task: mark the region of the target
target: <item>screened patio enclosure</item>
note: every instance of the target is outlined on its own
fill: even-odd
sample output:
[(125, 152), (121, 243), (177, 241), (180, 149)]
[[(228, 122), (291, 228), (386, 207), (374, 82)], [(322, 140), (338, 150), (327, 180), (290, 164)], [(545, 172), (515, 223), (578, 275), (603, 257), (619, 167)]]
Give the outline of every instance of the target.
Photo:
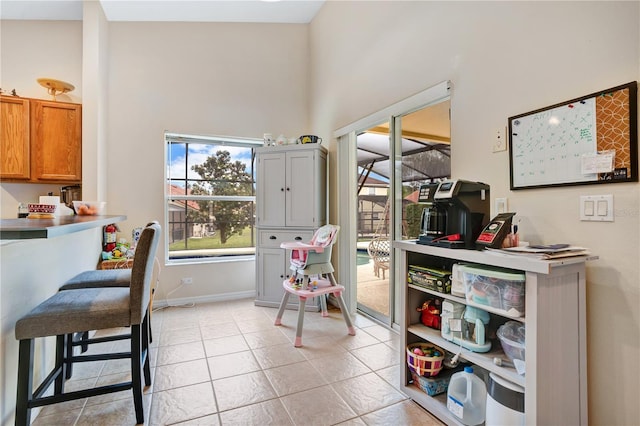
[[(369, 131), (357, 135), (358, 189), (358, 220), (361, 237), (375, 238), (376, 234), (388, 235), (388, 190), (390, 182), (391, 165), (388, 133), (376, 133)], [(403, 193), (403, 206), (417, 204), (417, 192), (422, 184), (440, 181), (450, 176), (450, 145), (447, 138), (432, 137), (432, 140), (403, 137), (401, 143), (402, 151), (401, 170)], [(403, 208), (403, 235), (410, 238), (416, 238), (414, 220), (406, 214), (414, 216), (416, 213)]]

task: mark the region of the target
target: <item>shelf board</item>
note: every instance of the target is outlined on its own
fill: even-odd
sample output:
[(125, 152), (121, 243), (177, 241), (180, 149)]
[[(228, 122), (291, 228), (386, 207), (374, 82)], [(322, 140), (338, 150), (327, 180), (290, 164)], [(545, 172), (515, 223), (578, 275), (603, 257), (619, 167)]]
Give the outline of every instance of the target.
[(571, 257), (555, 260), (544, 260), (532, 258), (524, 256), (503, 254), (487, 251), (464, 249), (452, 249), (418, 244), (416, 240), (397, 240), (393, 242), (393, 247), (405, 250), (414, 253), (419, 253), (437, 257), (500, 267), (544, 274), (550, 274), (553, 267), (574, 264), (584, 263), (585, 259), (590, 260), (593, 256), (579, 256)]
[(484, 311), (498, 315), (512, 320), (517, 321), (524, 323), (526, 322), (526, 317), (520, 317), (509, 315), (505, 311), (488, 306), (475, 303), (467, 301), (466, 298), (462, 297), (454, 296), (450, 294), (446, 294), (419, 286), (412, 284), (407, 283), (408, 287), (412, 289), (420, 291), (446, 299), (450, 300), (469, 306), (475, 307)]
[(494, 348), (486, 353), (479, 353), (470, 351), (464, 348), (461, 349), (459, 345), (443, 338), (439, 330), (432, 329), (421, 324), (413, 324), (408, 327), (408, 332), (413, 334), (438, 346), (454, 354), (461, 350), (460, 357), (468, 361), (481, 367), (525, 388), (525, 377), (518, 374), (514, 368), (497, 366), (493, 361), (493, 357), (508, 359), (500, 347)]
[(402, 392), (413, 400), (418, 402), (424, 407), (428, 407), (427, 410), (441, 421), (451, 426), (461, 426), (462, 424), (447, 408), (446, 404), (447, 394), (445, 393), (435, 396), (431, 396), (412, 384), (408, 384), (402, 387)]

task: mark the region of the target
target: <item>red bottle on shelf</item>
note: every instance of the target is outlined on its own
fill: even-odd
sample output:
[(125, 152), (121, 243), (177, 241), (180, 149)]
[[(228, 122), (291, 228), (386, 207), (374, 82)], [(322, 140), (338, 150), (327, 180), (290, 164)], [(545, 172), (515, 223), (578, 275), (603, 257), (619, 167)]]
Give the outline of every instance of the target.
[(114, 224), (109, 224), (104, 227), (104, 233), (103, 240), (104, 242), (103, 251), (110, 252), (116, 248), (116, 243), (117, 237), (116, 233), (117, 229)]

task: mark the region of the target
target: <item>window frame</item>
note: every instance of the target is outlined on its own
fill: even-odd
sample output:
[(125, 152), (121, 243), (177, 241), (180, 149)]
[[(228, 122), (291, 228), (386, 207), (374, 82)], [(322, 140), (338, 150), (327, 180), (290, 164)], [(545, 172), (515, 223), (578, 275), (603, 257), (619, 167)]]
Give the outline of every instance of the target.
[[(186, 202), (193, 201), (247, 201), (256, 203), (255, 190), (253, 195), (230, 196), (226, 195), (190, 195), (172, 194), (171, 188), (171, 182), (177, 180), (169, 176), (169, 157), (171, 144), (186, 144), (187, 148), (191, 144), (211, 145), (221, 148), (226, 146), (233, 147), (250, 148), (252, 152), (252, 163), (255, 158), (255, 149), (264, 145), (262, 139), (211, 135), (199, 135), (169, 132), (167, 130), (164, 134), (164, 208), (164, 219), (165, 229), (170, 229), (170, 219), (172, 212), (170, 208), (171, 203), (177, 200)], [(243, 261), (255, 259), (255, 239), (252, 254), (229, 254), (214, 256), (175, 258), (170, 258), (170, 249), (171, 239), (167, 237), (164, 240), (165, 264), (170, 265), (176, 265)], [(256, 189), (255, 163), (252, 176), (252, 187)]]

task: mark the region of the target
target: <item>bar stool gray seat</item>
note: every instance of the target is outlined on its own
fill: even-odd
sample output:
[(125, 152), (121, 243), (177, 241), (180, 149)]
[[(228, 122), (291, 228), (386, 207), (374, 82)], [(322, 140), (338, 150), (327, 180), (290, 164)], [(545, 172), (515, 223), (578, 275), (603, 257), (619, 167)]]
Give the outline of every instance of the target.
[(109, 270), (90, 270), (82, 272), (72, 278), (62, 285), (59, 290), (68, 290), (99, 287), (129, 287), (131, 279), (131, 269), (111, 269)]
[[(133, 264), (129, 287), (107, 287), (85, 288), (60, 291), (36, 307), (16, 323), (15, 334), (19, 342), (18, 376), (15, 425), (30, 425), (31, 408), (98, 395), (132, 389), (137, 424), (144, 422), (142, 379), (148, 387), (151, 383), (150, 367), (148, 358), (150, 289), (154, 261), (161, 230), (157, 222), (146, 227), (141, 234)], [(131, 381), (105, 386), (100, 386), (72, 392), (64, 392), (66, 370), (70, 363), (116, 359), (129, 358), (131, 362)], [(130, 334), (86, 340), (88, 345), (107, 341), (129, 339), (131, 352), (106, 353), (76, 356), (65, 350), (67, 337), (75, 333), (116, 327), (130, 327)], [(56, 336), (55, 366), (37, 388), (33, 391), (33, 370), (35, 338)], [(43, 396), (52, 383), (54, 387), (53, 396)]]

